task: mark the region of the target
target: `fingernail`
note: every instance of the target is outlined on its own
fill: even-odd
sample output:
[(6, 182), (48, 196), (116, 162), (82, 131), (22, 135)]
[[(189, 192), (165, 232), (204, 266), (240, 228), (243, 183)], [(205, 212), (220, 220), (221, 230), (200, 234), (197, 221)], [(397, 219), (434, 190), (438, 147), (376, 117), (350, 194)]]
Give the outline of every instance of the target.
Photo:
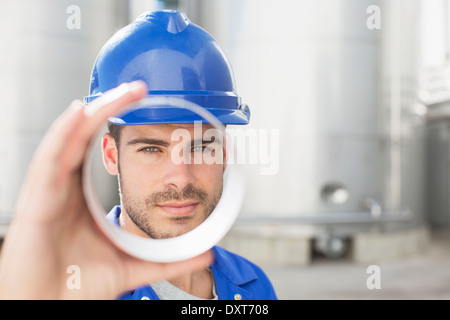
[(130, 83), (128, 83), (128, 90), (131, 92), (135, 92), (140, 91), (144, 84), (146, 83), (140, 80), (138, 80)]

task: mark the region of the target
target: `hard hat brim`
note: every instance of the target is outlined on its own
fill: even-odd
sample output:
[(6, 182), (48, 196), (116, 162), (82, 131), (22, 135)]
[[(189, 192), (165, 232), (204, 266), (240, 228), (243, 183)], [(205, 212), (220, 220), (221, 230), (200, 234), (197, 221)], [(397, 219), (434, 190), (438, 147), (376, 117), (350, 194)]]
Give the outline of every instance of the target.
[[(154, 91), (149, 93), (148, 98), (175, 98), (180, 100), (184, 100), (188, 103), (194, 103), (208, 111), (219, 120), (222, 124), (231, 125), (245, 125), (249, 123), (250, 119), (250, 109), (246, 104), (242, 104), (239, 96), (232, 92), (227, 92), (189, 91), (184, 92), (172, 91)], [(192, 123), (197, 121), (206, 122), (201, 116), (187, 109), (179, 108), (164, 104), (162, 105), (153, 105), (149, 106), (141, 105), (138, 107), (132, 107), (118, 116), (109, 118), (109, 122), (119, 125), (134, 125), (157, 124)], [(98, 94), (84, 98), (85, 102), (88, 103), (102, 95)]]
[[(163, 124), (191, 123), (198, 122), (207, 123), (207, 121), (197, 114), (191, 111), (185, 109), (170, 107), (145, 107), (128, 111), (116, 117), (110, 117), (108, 121), (117, 125), (140, 125)], [(216, 117), (222, 124), (233, 125), (244, 125), (249, 123), (250, 117), (250, 112), (247, 106), (243, 105), (241, 109), (228, 109), (206, 108), (206, 110)]]

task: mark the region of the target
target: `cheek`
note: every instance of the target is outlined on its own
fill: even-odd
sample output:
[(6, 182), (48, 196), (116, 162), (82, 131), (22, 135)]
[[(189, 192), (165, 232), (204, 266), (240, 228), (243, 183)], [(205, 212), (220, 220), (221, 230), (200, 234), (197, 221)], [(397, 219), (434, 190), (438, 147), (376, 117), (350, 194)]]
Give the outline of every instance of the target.
[(158, 175), (158, 170), (156, 170), (150, 166), (144, 166), (141, 164), (133, 162), (134, 161), (119, 161), (119, 170), (121, 185), (121, 187), (126, 189), (128, 194), (133, 194), (134, 197), (138, 197), (142, 195), (147, 195), (152, 192), (154, 187), (153, 185)]
[(223, 165), (219, 164), (209, 165), (202, 166), (196, 170), (196, 179), (200, 185), (202, 185), (210, 193), (216, 193), (222, 189), (223, 179)]

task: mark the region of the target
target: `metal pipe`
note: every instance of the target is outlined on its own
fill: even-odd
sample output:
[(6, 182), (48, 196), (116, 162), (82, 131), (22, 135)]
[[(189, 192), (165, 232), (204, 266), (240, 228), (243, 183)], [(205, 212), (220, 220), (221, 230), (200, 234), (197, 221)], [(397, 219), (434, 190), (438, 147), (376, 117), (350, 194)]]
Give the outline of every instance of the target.
[(368, 208), (371, 215), (374, 219), (378, 221), (380, 219), (383, 212), (382, 209), (380, 202), (376, 200), (373, 198), (369, 197), (369, 198), (364, 199), (363, 204)]
[(373, 212), (368, 211), (356, 212), (335, 212), (325, 213), (303, 214), (300, 216), (243, 216), (237, 218), (236, 223), (269, 223), (284, 224), (288, 223), (307, 224), (337, 224), (360, 223), (374, 223), (385, 222), (404, 221), (408, 221), (412, 219), (412, 212), (408, 209), (402, 209), (404, 210), (392, 211), (384, 211), (378, 216), (374, 215)]
[(390, 50), (390, 135), (391, 152), (390, 159), (390, 164), (391, 170), (390, 174), (391, 196), (391, 208), (399, 208), (402, 202), (401, 194), (402, 184), (401, 168), (402, 164), (401, 145), (401, 129), (402, 119), (401, 110), (402, 100), (401, 87), (402, 83), (401, 77), (402, 55), (402, 34), (401, 30), (402, 24), (402, 6), (403, 2), (393, 1), (390, 4), (391, 18), (390, 16), (391, 34), (389, 42)]
[(445, 31), (445, 50), (446, 50), (445, 54), (445, 58), (447, 62), (450, 61), (450, 31), (449, 33), (450, 27), (450, 4), (448, 0), (444, 2), (445, 14), (444, 12), (445, 17), (445, 21), (444, 21), (446, 33)]
[(450, 119), (450, 106), (448, 105), (441, 107), (437, 107), (437, 106), (432, 108), (428, 108), (426, 116), (428, 120), (446, 120)]

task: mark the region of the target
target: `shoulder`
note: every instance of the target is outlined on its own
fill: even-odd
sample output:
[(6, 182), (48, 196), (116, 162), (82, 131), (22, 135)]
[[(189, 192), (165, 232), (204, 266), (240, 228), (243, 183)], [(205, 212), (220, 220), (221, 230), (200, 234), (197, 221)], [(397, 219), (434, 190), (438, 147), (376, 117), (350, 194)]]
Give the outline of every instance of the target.
[(253, 273), (256, 275), (263, 274), (265, 275), (261, 268), (259, 266), (245, 258), (237, 254), (231, 252), (219, 246), (214, 246), (213, 250), (216, 261), (220, 267), (229, 269), (232, 273), (241, 273), (244, 271), (251, 273), (247, 276), (254, 276)]
[(271, 282), (263, 270), (258, 265), (239, 255), (231, 252), (221, 247), (215, 246), (213, 249), (215, 260), (213, 266), (222, 276), (235, 285), (247, 290), (251, 291), (255, 294), (254, 299), (277, 299)]

